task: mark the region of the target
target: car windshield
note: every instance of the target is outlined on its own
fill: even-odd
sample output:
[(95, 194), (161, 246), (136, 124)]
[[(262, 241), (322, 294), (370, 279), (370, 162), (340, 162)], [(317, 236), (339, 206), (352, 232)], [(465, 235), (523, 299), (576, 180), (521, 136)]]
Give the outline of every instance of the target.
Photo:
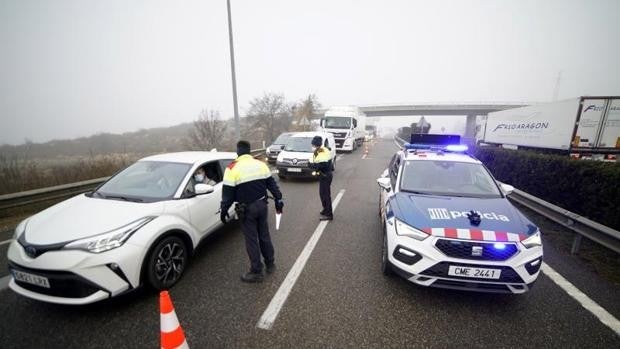
[(177, 189), (191, 167), (191, 164), (186, 164), (167, 162), (145, 161), (139, 161), (120, 172), (100, 187), (93, 195), (98, 197), (131, 201), (155, 201), (165, 199), (172, 198)]
[(410, 160), (405, 162), (400, 186), (400, 190), (410, 192), (433, 195), (457, 196), (470, 197), (493, 198), (502, 197), (496, 184), (486, 169), (481, 164), (449, 161), (432, 161)]
[(282, 145), (286, 144), (288, 140), (292, 137), (292, 134), (288, 134), (282, 134), (279, 136), (277, 138), (273, 143), (275, 145)]
[(351, 118), (349, 117), (326, 117), (324, 120), (324, 127), (327, 128), (348, 129), (352, 128), (351, 127)]
[(291, 137), (284, 148), (285, 151), (302, 152), (312, 152), (312, 144), (311, 146), (312, 137)]

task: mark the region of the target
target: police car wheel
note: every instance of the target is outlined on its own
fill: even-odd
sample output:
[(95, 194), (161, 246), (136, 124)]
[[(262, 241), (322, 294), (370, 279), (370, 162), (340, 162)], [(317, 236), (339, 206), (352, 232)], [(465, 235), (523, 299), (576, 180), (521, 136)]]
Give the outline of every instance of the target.
[(148, 255), (146, 270), (145, 280), (150, 287), (156, 290), (161, 290), (168, 289), (179, 281), (184, 271), (188, 261), (188, 250), (183, 240), (176, 236), (170, 236), (163, 239), (156, 244)]
[(386, 234), (383, 234), (382, 256), (382, 266), (381, 264), (383, 274), (387, 276), (389, 276), (393, 275), (393, 272), (391, 263), (389, 262), (388, 255), (387, 237)]

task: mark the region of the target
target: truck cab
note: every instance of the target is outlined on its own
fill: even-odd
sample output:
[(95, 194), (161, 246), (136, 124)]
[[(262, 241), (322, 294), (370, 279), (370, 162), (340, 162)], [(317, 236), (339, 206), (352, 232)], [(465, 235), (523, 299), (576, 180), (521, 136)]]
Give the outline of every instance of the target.
[(328, 132), (334, 135), (336, 146), (336, 150), (353, 152), (359, 146), (363, 144), (365, 137), (365, 131), (366, 117), (359, 107), (349, 106), (344, 107), (333, 107), (326, 111), (325, 115), (321, 120), (320, 126), (321, 131)]

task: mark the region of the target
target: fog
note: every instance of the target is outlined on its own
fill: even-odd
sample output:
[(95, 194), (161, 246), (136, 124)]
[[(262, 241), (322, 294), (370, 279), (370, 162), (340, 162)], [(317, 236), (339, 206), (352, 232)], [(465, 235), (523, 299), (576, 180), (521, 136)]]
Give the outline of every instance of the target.
[[(412, 1), (274, 1), (232, 0), (238, 91), (241, 115), (247, 111), (249, 100), (269, 91), (283, 93), (289, 101), (298, 100), (313, 92), (324, 105), (360, 105), (429, 102), (534, 102), (588, 95), (620, 95), (620, 38), (620, 1)], [(46, 1), (4, 0), (0, 2), (0, 145), (84, 136), (100, 132), (121, 132), (193, 121), (203, 108), (220, 110), (224, 118), (233, 115), (225, 1), (184, 1), (66, 0)], [(443, 127), (458, 130), (460, 117), (454, 125), (446, 118)]]

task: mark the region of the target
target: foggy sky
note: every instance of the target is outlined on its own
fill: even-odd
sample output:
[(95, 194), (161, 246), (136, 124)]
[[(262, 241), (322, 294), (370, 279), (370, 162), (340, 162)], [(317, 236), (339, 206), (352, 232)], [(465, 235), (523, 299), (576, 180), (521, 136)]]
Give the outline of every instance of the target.
[[(558, 73), (562, 71), (559, 99), (587, 95), (620, 95), (620, 1), (536, 1), (438, 1), (232, 0), (238, 92), (241, 115), (245, 114), (249, 100), (268, 91), (282, 93), (291, 101), (315, 92), (324, 105), (432, 102), (551, 101)], [(0, 0), (0, 143), (21, 144), (26, 138), (36, 142), (89, 135), (99, 132), (121, 132), (193, 121), (203, 108), (220, 110), (225, 117), (232, 116), (232, 104), (225, 0), (196, 1), (58, 0)]]

